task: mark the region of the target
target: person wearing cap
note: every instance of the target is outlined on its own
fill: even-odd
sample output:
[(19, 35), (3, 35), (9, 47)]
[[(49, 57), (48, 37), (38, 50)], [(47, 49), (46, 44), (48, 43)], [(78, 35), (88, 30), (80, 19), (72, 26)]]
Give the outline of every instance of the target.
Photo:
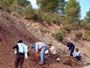
[(15, 61), (15, 68), (22, 68), (24, 60), (25, 57), (27, 60), (28, 56), (28, 46), (25, 44), (24, 44), (22, 40), (19, 40), (17, 44), (18, 45), (16, 45), (12, 48), (15, 49), (16, 58)]
[(45, 51), (48, 50), (48, 45), (46, 43), (42, 42), (36, 42), (35, 45), (32, 45), (32, 48), (35, 49), (36, 53), (36, 57), (40, 51), (40, 60), (39, 64), (44, 64), (45, 62)]

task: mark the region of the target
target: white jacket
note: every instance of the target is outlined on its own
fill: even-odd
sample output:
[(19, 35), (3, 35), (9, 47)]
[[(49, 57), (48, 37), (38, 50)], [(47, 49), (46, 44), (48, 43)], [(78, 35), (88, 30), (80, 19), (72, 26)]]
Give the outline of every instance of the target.
[(19, 52), (22, 53), (24, 53), (26, 60), (28, 58), (28, 54), (27, 56), (28, 50), (28, 46), (23, 43), (18, 43)]
[(80, 51), (76, 52), (76, 50), (73, 54), (73, 57), (80, 56), (81, 56), (81, 52)]

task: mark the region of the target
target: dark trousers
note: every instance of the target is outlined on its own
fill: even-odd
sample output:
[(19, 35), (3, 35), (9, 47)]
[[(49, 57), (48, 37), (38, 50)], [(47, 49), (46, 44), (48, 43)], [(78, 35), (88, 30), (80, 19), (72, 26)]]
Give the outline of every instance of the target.
[(81, 60), (81, 56), (76, 56), (77, 61), (78, 60)]
[(22, 68), (22, 67), (24, 60), (24, 54), (18, 54), (16, 55), (15, 64), (15, 68)]
[(74, 50), (72, 48), (70, 51), (70, 56), (74, 56), (73, 55)]
[(74, 48), (75, 47), (71, 48), (70, 52), (70, 56), (73, 56)]

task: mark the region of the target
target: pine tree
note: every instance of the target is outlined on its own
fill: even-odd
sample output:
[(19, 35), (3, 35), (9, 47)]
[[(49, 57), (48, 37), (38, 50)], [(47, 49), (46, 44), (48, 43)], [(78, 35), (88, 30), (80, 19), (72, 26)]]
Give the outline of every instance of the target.
[(62, 11), (63, 12), (65, 4), (65, 0), (37, 0), (37, 4), (39, 5), (40, 9), (46, 12), (55, 12)]
[(68, 18), (72, 20), (73, 21), (74, 20), (78, 20), (80, 17), (80, 6), (79, 2), (78, 2), (75, 0), (69, 0), (67, 3), (66, 7), (65, 8), (65, 13), (67, 17)]
[(86, 17), (85, 18), (86, 22), (90, 22), (90, 8), (86, 13)]

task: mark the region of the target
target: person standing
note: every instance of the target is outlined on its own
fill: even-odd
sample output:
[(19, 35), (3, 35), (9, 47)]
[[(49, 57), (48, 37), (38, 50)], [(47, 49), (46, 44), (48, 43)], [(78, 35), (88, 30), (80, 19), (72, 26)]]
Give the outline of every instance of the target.
[(22, 40), (19, 40), (17, 44), (18, 45), (16, 45), (12, 48), (15, 49), (16, 58), (15, 61), (15, 68), (22, 68), (24, 60), (25, 57), (27, 60), (28, 56), (28, 46), (25, 44), (24, 44)]
[(36, 42), (35, 45), (32, 46), (32, 48), (34, 48), (36, 52), (36, 57), (40, 51), (40, 60), (39, 64), (44, 64), (45, 62), (45, 51), (48, 50), (48, 45), (46, 43), (42, 42)]

